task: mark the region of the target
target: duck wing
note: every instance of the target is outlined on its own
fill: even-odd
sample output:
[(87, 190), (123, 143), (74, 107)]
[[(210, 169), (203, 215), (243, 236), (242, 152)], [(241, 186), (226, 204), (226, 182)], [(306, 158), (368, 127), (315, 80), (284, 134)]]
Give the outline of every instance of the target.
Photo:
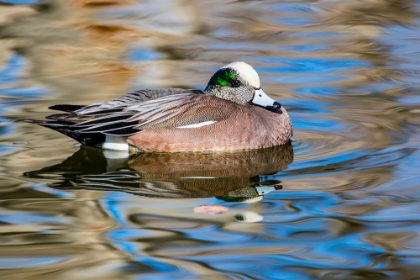
[[(101, 147), (105, 139), (105, 134), (127, 136), (137, 133), (140, 130), (134, 127), (140, 124), (136, 121), (126, 121), (137, 111), (123, 111), (128, 107), (150, 101), (165, 97), (181, 95), (193, 95), (204, 96), (203, 92), (199, 90), (171, 88), (169, 89), (147, 89), (127, 94), (121, 97), (106, 102), (93, 104), (85, 106), (83, 105), (71, 105), (61, 104), (50, 107), (51, 109), (66, 112), (47, 116), (45, 120), (36, 120), (28, 119), (24, 121), (46, 127), (59, 132), (72, 138), (84, 145), (96, 147)], [(90, 129), (99, 132), (94, 132), (82, 131)]]
[(164, 97), (168, 97), (176, 95), (182, 95), (189, 94), (204, 95), (203, 91), (191, 89), (169, 88), (167, 89), (149, 89), (141, 90), (131, 93), (125, 95), (109, 101), (87, 105), (76, 105), (60, 104), (49, 107), (49, 109), (57, 110), (67, 112), (67, 113), (54, 114), (46, 117), (46, 119), (74, 124), (92, 120), (94, 124), (96, 119), (101, 123), (106, 120), (111, 121), (123, 120), (128, 118), (129, 114), (121, 112), (127, 107), (139, 104)]
[(194, 94), (203, 95), (204, 93), (203, 91), (191, 89), (171, 88), (165, 89), (145, 89), (130, 93), (112, 100), (100, 103), (96, 103), (86, 106), (79, 108), (73, 112), (79, 115), (100, 115), (117, 111), (121, 110), (126, 107), (152, 100), (158, 99), (164, 97), (176, 95), (190, 94)]
[[(221, 99), (210, 95), (205, 95), (188, 92), (165, 96), (125, 107), (123, 110), (80, 122), (73, 125), (70, 127), (83, 133), (101, 133), (109, 135), (129, 136), (143, 130), (159, 128), (178, 127), (213, 123), (228, 118), (240, 106), (230, 101)], [(108, 110), (104, 106), (103, 110)]]

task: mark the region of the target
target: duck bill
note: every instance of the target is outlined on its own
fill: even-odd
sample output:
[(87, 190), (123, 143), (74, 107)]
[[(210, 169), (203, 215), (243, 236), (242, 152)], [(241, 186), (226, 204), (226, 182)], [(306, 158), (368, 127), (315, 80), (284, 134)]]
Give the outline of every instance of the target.
[(262, 89), (259, 89), (255, 91), (255, 94), (253, 99), (251, 102), (256, 105), (258, 105), (264, 107), (272, 106), (275, 104), (275, 100), (269, 97)]

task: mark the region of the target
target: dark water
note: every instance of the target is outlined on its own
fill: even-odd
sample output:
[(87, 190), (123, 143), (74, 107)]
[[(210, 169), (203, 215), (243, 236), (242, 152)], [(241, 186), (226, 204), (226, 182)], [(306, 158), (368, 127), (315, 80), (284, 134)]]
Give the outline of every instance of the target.
[[(87, 0), (11, 1), (0, 5), (0, 272), (1, 278), (108, 279), (414, 279), (420, 278), (420, 97), (420, 2), (407, 0), (321, 1), (145, 1)], [(48, 114), (48, 106), (63, 103), (87, 104), (106, 100), (140, 88), (172, 87), (203, 88), (216, 68), (234, 60), (243, 60), (254, 66), (259, 73), (265, 90), (286, 107), (292, 117), (295, 133), (292, 146), (242, 153), (220, 154), (157, 155), (143, 154), (124, 160), (108, 160), (99, 150), (78, 148), (73, 141), (47, 129), (11, 120), (42, 117)], [(204, 206), (217, 206), (219, 214), (197, 213)]]

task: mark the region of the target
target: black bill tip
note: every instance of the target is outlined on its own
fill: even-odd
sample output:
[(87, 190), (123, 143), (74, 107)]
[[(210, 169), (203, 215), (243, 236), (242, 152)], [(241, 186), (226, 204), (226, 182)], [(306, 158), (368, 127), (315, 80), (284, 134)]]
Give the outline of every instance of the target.
[(280, 103), (276, 101), (276, 102), (273, 103), (273, 107), (276, 109), (280, 109), (281, 108), (281, 104)]

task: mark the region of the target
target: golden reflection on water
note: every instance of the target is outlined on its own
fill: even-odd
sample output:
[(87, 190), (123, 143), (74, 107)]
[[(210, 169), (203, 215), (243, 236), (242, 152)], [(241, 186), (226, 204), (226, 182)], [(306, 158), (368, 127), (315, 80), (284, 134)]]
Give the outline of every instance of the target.
[[(419, 3), (411, 0), (319, 1), (239, 1), (235, 2), (179, 0), (175, 1), (47, 0), (33, 6), (0, 5), (0, 64), (4, 69), (17, 60), (15, 79), (0, 82), (2, 108), (7, 119), (40, 118), (48, 114), (47, 107), (59, 103), (89, 103), (106, 100), (139, 88), (176, 86), (203, 88), (214, 70), (232, 60), (245, 60), (257, 68), (266, 91), (281, 101), (291, 114), (295, 127), (294, 156), (291, 147), (253, 153), (223, 155), (141, 155), (128, 161), (110, 162), (99, 152), (75, 148), (73, 141), (47, 129), (19, 123), (9, 130), (7, 126), (0, 126), (1, 144), (8, 148), (0, 155), (0, 239), (1, 276), (28, 278), (50, 276), (60, 278), (120, 278), (128, 275), (158, 277), (168, 276), (185, 277), (198, 276), (267, 279), (276, 275), (291, 279), (324, 278), (406, 279), (420, 275), (416, 262), (418, 255), (418, 152), (419, 146), (418, 51), (420, 44), (418, 39)], [(229, 211), (220, 215), (196, 215), (192, 209), (202, 204), (227, 206)], [(256, 224), (237, 223), (234, 217), (246, 211), (257, 213), (264, 219)], [(238, 202), (261, 196), (262, 191), (269, 192), (261, 200), (248, 204)], [(13, 89), (22, 89), (23, 93), (14, 96)]]
[[(145, 196), (176, 198), (211, 197), (230, 197), (225, 199), (235, 200), (244, 199), (261, 196), (270, 188), (263, 188), (262, 193), (255, 188), (264, 185), (259, 176), (276, 173), (285, 169), (293, 160), (293, 149), (291, 145), (286, 145), (262, 150), (227, 153), (177, 153), (173, 154), (161, 153), (147, 153), (135, 155), (129, 159), (114, 159), (106, 158), (101, 150), (83, 147), (70, 157), (59, 164), (26, 173), (26, 176), (34, 178), (51, 178), (56, 180), (65, 179), (61, 182), (53, 184), (56, 188), (67, 189), (75, 188), (103, 190), (117, 190)], [(274, 183), (281, 183), (277, 181), (268, 181), (265, 185), (271, 185), (271, 190), (275, 190)]]
[[(61, 101), (71, 101), (75, 93), (82, 92), (90, 93), (83, 96), (86, 102), (92, 102), (95, 96), (106, 96), (111, 92), (126, 89), (131, 77), (136, 74), (122, 58), (130, 42), (135, 35), (135, 31), (131, 28), (116, 24), (104, 23), (99, 20), (89, 19), (93, 11), (86, 11), (89, 1), (47, 1), (34, 7), (34, 14), (14, 18), (11, 23), (4, 26), (1, 31), (2, 35), (15, 43), (14, 48), (18, 54), (22, 54), (31, 66), (25, 74), (25, 81), (35, 85), (41, 84), (50, 88)], [(126, 3), (126, 1), (122, 1), (119, 5)]]

